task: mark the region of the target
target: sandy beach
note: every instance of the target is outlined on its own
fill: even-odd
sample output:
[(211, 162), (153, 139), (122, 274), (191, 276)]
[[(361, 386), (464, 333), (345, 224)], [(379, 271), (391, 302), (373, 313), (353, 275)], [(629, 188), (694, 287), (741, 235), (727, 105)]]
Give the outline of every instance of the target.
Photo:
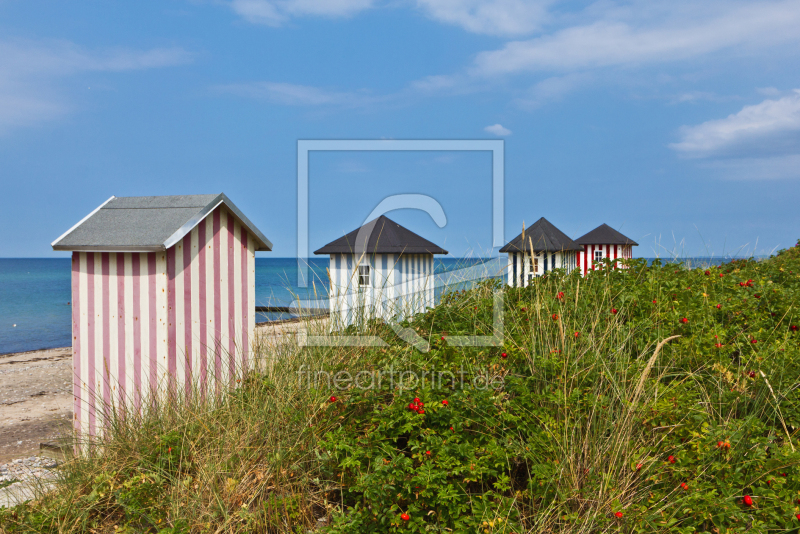
[[(0, 464), (18, 458), (39, 454), (41, 443), (53, 443), (71, 431), (72, 407), (72, 368), (71, 347), (58, 348), (0, 355)], [(292, 320), (257, 325), (257, 335), (265, 336), (268, 343), (285, 334), (294, 334), (305, 328), (305, 321)]]
[(0, 464), (12, 459), (37, 454), (41, 443), (52, 442), (69, 429), (72, 415), (72, 368), (71, 349), (68, 347), (2, 355), (0, 359), (0, 433)]

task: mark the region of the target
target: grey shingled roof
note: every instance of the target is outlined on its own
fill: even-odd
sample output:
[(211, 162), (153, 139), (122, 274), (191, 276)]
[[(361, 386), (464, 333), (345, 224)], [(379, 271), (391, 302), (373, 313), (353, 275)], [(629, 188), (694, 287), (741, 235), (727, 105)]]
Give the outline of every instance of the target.
[(148, 252), (166, 250), (182, 238), (219, 205), (223, 204), (255, 238), (257, 251), (271, 251), (272, 244), (223, 193), (208, 195), (152, 196), (142, 197), (112, 197), (51, 244), (54, 250), (126, 252)]
[[(350, 254), (354, 253), (379, 254), (448, 254), (448, 252), (440, 247), (384, 216), (380, 216), (361, 227), (330, 243), (315, 251), (314, 254)], [(362, 247), (356, 247), (356, 239), (361, 239)], [(356, 237), (362, 229), (364, 230), (360, 237)], [(362, 244), (366, 242), (366, 247)]]
[(583, 248), (543, 217), (536, 222), (502, 248), (500, 249), (500, 253), (517, 252), (549, 252), (572, 251), (582, 251)]
[(598, 244), (629, 245), (637, 246), (639, 244), (604, 223), (576, 240), (577, 244), (584, 245)]

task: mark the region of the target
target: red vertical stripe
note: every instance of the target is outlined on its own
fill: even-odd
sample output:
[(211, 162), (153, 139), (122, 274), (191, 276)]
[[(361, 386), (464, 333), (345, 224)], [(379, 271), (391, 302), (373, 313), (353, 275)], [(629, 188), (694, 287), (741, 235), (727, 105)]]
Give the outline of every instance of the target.
[(102, 316), (103, 334), (102, 338), (103, 392), (103, 397), (104, 425), (108, 426), (109, 408), (111, 400), (111, 392), (110, 390), (112, 377), (110, 375), (110, 347), (111, 343), (110, 334), (110, 325), (111, 321), (110, 312), (110, 262), (109, 253), (101, 253), (102, 285)]
[(95, 330), (95, 324), (96, 318), (95, 314), (94, 297), (95, 253), (90, 252), (86, 254), (87, 262), (87, 338), (87, 352), (88, 374), (87, 384), (88, 388), (86, 401), (89, 405), (89, 436), (95, 436)]
[(221, 342), (220, 337), (221, 331), (220, 327), (221, 323), (220, 290), (221, 290), (220, 269), (221, 265), (220, 237), (220, 221), (221, 209), (216, 209), (213, 214), (213, 261), (214, 283), (214, 341), (215, 363), (215, 383), (218, 391), (220, 387), (221, 371)]
[(148, 295), (149, 317), (149, 352), (148, 356), (150, 367), (149, 379), (150, 383), (150, 390), (152, 393), (154, 402), (158, 384), (158, 354), (157, 350), (158, 342), (157, 295), (156, 279), (157, 269), (156, 258), (156, 253), (148, 253), (147, 257), (148, 261)]
[(193, 352), (192, 345), (192, 333), (194, 330), (194, 326), (192, 322), (192, 306), (191, 299), (192, 293), (191, 260), (191, 241), (192, 231), (182, 240), (183, 248), (183, 261), (184, 295), (177, 298), (183, 298), (184, 302), (184, 310), (185, 352), (184, 356), (185, 360), (185, 392), (187, 399), (191, 399), (192, 385), (192, 356)]
[(126, 299), (130, 299), (130, 295), (125, 295), (125, 263), (126, 255), (123, 253), (116, 253), (117, 263), (117, 291), (118, 295), (117, 312), (118, 337), (117, 341), (118, 359), (118, 404), (120, 408), (124, 408), (127, 400), (125, 395), (126, 387), (127, 366), (126, 349), (126, 325), (125, 306)]
[(198, 261), (199, 275), (198, 279), (199, 295), (199, 326), (200, 342), (199, 346), (200, 358), (200, 381), (201, 395), (205, 394), (206, 383), (207, 379), (207, 323), (206, 300), (206, 248), (207, 244), (206, 239), (206, 221), (202, 220), (198, 227)]
[(133, 312), (133, 346), (134, 402), (137, 412), (141, 406), (141, 371), (142, 367), (141, 362), (142, 347), (141, 340), (141, 294), (141, 265), (139, 253), (132, 253), (132, 294), (133, 304), (132, 308)]
[(175, 308), (176, 302), (175, 288), (176, 266), (176, 246), (174, 245), (166, 251), (167, 259), (167, 328), (167, 352), (168, 390), (171, 399), (175, 399), (176, 387), (177, 355), (176, 324), (176, 312)]
[[(616, 260), (617, 259), (618, 255), (618, 245), (613, 245), (614, 249), (614, 260)], [(616, 268), (616, 261), (614, 263), (614, 268)]]
[(81, 293), (80, 280), (80, 260), (81, 252), (73, 252), (72, 259), (72, 293), (71, 297), (72, 307), (73, 360), (73, 394), (74, 398), (73, 407), (73, 424), (76, 431), (80, 431), (80, 426), (81, 420), (80, 416), (81, 400), (83, 397), (81, 390), (81, 356), (80, 319), (80, 297)]
[(231, 213), (227, 211), (227, 237), (228, 249), (227, 253), (228, 271), (228, 333), (229, 337), (228, 344), (229, 376), (232, 384), (235, 379), (236, 363), (236, 334), (235, 305), (236, 301), (235, 286), (235, 277), (234, 262), (235, 246), (234, 219)]
[(243, 224), (241, 226), (241, 284), (242, 306), (242, 361), (244, 370), (248, 370), (249, 346), (249, 302), (248, 259), (248, 234)]

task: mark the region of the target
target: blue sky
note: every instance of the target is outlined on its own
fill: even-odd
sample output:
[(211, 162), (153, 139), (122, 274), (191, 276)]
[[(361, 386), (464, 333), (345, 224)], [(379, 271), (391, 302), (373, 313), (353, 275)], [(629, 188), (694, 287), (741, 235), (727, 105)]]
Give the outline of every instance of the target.
[[(766, 253), (795, 244), (800, 227), (800, 1), (755, 2), (623, 1), (572, 2), (505, 0), (180, 0), (124, 3), (0, 1), (0, 178), (5, 202), (0, 214), (0, 257), (55, 257), (48, 244), (108, 197), (225, 192), (275, 244), (273, 256), (292, 257), (296, 251), (297, 139), (505, 139), (505, 235), (509, 239), (543, 215), (574, 239), (605, 221), (640, 243), (635, 255)], [(384, 196), (417, 192), (437, 198), (448, 217), (447, 226), (439, 229), (426, 214), (405, 209), (388, 215), (457, 254), (491, 252), (491, 159), (488, 153), (312, 153), (310, 165), (310, 245), (313, 250), (359, 226)]]

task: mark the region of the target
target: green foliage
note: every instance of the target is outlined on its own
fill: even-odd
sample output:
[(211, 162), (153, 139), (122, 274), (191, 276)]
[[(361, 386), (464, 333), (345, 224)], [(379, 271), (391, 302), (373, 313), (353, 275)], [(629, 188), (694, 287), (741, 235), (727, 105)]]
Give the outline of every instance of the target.
[[(332, 532), (606, 532), (690, 532), (783, 531), (799, 526), (800, 444), (797, 440), (800, 362), (797, 301), (800, 296), (800, 259), (793, 249), (765, 262), (739, 261), (709, 269), (688, 269), (658, 262), (648, 268), (643, 260), (628, 261), (628, 269), (601, 269), (584, 278), (555, 271), (524, 289), (505, 289), (505, 339), (502, 347), (454, 347), (446, 341), (452, 335), (491, 335), (493, 282), (445, 296), (437, 308), (405, 325), (430, 341), (429, 352), (416, 351), (386, 329), (381, 337), (391, 340), (389, 348), (373, 352), (372, 369), (391, 369), (406, 380), (384, 380), (376, 387), (353, 387), (340, 397), (334, 412), (343, 424), (326, 436), (329, 476), (341, 481), (343, 513), (337, 515)], [(657, 342), (680, 335), (664, 347), (648, 369)], [(408, 408), (415, 398), (422, 400), (424, 415)], [(751, 495), (753, 506), (743, 504), (744, 495)]]
[[(0, 531), (10, 533), (71, 532), (305, 532), (316, 529), (333, 534), (403, 532), (413, 533), (668, 532), (785, 532), (800, 527), (800, 379), (800, 248), (795, 247), (765, 261), (737, 261), (705, 270), (629, 259), (626, 269), (612, 269), (610, 263), (586, 277), (554, 271), (521, 290), (486, 281), (469, 290), (447, 293), (439, 306), (402, 324), (429, 343), (426, 351), (417, 350), (380, 322), (372, 322), (367, 333), (387, 339), (388, 347), (298, 347), (290, 336), (259, 348), (260, 368), (223, 395), (195, 398), (117, 422), (96, 450), (65, 465), (55, 490), (36, 501), (0, 511)], [(503, 293), (502, 346), (455, 346), (454, 336), (492, 336), (495, 293)], [(338, 389), (333, 382), (305, 381), (309, 371), (346, 372), (354, 378)]]

